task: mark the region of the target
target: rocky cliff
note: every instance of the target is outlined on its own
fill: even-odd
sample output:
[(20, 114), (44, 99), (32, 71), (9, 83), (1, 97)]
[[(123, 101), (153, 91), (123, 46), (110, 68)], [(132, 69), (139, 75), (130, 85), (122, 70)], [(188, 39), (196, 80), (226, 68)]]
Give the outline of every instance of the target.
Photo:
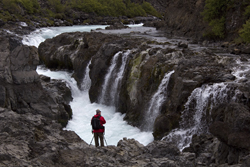
[[(166, 31), (167, 35), (173, 36), (171, 35), (184, 36), (204, 40), (204, 35), (211, 31), (211, 26), (208, 25), (208, 22), (205, 22), (202, 13), (205, 7), (205, 0), (186, 0), (188, 1), (176, 0), (178, 1), (171, 0), (163, 1), (159, 0), (152, 3), (156, 8), (162, 6), (164, 7), (164, 18), (162, 22), (156, 26), (161, 29)], [(244, 14), (246, 6), (250, 5), (243, 0), (228, 3), (225, 16), (225, 22), (223, 25), (225, 36), (225, 40), (233, 41), (239, 37), (239, 31), (246, 22), (247, 18)], [(221, 12), (220, 16), (224, 15)], [(207, 36), (206, 39), (210, 39)]]
[[(223, 48), (204, 48), (204, 50), (197, 49), (197, 46), (192, 47), (192, 41), (188, 44), (179, 42), (178, 44), (152, 41), (147, 39), (113, 35), (108, 35), (97, 32), (90, 33), (66, 33), (46, 41), (39, 46), (39, 55), (41, 60), (49, 67), (53, 61), (53, 68), (62, 67), (69, 67), (75, 71), (74, 77), (79, 81), (84, 77), (82, 71), (78, 74), (79, 68), (85, 69), (87, 62), (91, 61), (90, 70), (90, 76), (92, 83), (89, 93), (92, 102), (100, 102), (99, 98), (101, 94), (105, 76), (114, 57), (120, 55), (117, 66), (121, 66), (121, 59), (125, 56), (127, 56), (125, 71), (122, 78), (118, 93), (117, 99), (114, 104), (119, 112), (126, 114), (125, 119), (131, 124), (145, 130), (145, 117), (151, 100), (166, 73), (174, 71), (170, 78), (168, 86), (163, 93), (166, 97), (152, 126), (155, 139), (160, 139), (170, 133), (173, 129), (187, 127), (192, 124), (196, 124), (194, 116), (201, 114), (201, 120), (205, 121), (198, 126), (201, 128), (193, 137), (191, 145), (183, 151), (197, 154), (195, 163), (219, 165), (224, 164), (230, 165), (247, 163), (247, 156), (249, 152), (249, 147), (247, 141), (250, 132), (247, 130), (249, 111), (249, 83), (247, 75), (243, 78), (239, 78), (238, 73), (248, 61), (247, 56), (243, 54), (236, 56), (224, 54), (216, 54), (213, 52), (223, 51)], [(96, 37), (102, 39), (103, 43), (93, 42)], [(73, 62), (81, 62), (82, 64), (78, 66)], [(112, 97), (108, 96), (107, 101), (112, 101)], [(223, 158), (218, 154), (223, 151)], [(188, 122), (182, 122), (187, 117)], [(65, 42), (66, 37), (69, 42)], [(213, 135), (208, 135), (208, 131)], [(234, 62), (242, 62), (239, 64)], [(230, 102), (230, 106), (226, 105)], [(107, 104), (104, 100), (104, 104), (111, 105)], [(69, 63), (73, 65), (68, 66)]]
[[(194, 153), (180, 153), (177, 147), (164, 141), (152, 143), (146, 147), (134, 140), (125, 138), (118, 143), (117, 146), (110, 146), (102, 148), (94, 148), (83, 141), (73, 132), (61, 130), (71, 116), (71, 110), (68, 104), (71, 99), (71, 94), (65, 83), (43, 76), (39, 76), (35, 70), (39, 62), (37, 48), (22, 45), (16, 36), (8, 35), (3, 31), (0, 39), (1, 47), (1, 66), (0, 70), (1, 78), (0, 90), (1, 95), (0, 102), (0, 138), (1, 142), (0, 147), (0, 167), (35, 166), (45, 167), (56, 166), (104, 166), (108, 167), (113, 166), (164, 166), (168, 165), (175, 166), (191, 166), (195, 162)], [(93, 34), (87, 34), (91, 37)]]

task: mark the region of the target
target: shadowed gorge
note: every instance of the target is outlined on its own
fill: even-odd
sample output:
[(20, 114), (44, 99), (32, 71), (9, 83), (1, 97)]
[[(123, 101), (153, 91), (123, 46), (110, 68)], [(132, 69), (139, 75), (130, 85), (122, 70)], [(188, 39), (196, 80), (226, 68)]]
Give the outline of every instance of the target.
[[(81, 166), (92, 167), (96, 166), (111, 167), (161, 167), (165, 166), (178, 167), (199, 167), (203, 166), (218, 167), (250, 167), (250, 146), (248, 141), (250, 136), (250, 75), (248, 34), (249, 24), (249, 2), (244, 0), (235, 1), (223, 0), (165, 0), (76, 0), (72, 1), (64, 0), (31, 0), (1, 0), (0, 5), (0, 139), (0, 166), (21, 166), (56, 167)], [(105, 126), (105, 146), (95, 148), (92, 141), (93, 137), (90, 121), (96, 110), (100, 109), (107, 122)], [(158, 10), (156, 15), (154, 8)]]

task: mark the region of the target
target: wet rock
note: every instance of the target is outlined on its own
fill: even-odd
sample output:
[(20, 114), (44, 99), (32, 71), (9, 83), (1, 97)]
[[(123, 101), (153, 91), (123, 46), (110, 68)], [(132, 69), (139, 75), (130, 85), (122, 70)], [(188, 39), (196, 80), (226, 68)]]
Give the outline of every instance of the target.
[(5, 23), (1, 18), (0, 20), (0, 27), (4, 26), (5, 24)]
[(221, 44), (221, 48), (222, 47), (228, 48), (229, 46), (229, 42), (224, 42)]
[(250, 54), (250, 46), (245, 46), (242, 50), (241, 48), (241, 53), (246, 54)]
[[(127, 38), (120, 36), (108, 35), (93, 33), (75, 33), (63, 34), (58, 37), (51, 40), (47, 40), (39, 47), (43, 61), (49, 64), (53, 62), (55, 66), (49, 66), (52, 68), (66, 68), (75, 70), (74, 75), (80, 84), (80, 79), (87, 64), (91, 59), (90, 72), (90, 76), (92, 83), (89, 93), (92, 102), (97, 102), (102, 90), (103, 82), (115, 54), (119, 52), (120, 57), (117, 61), (117, 68), (122, 64), (121, 59), (126, 51), (130, 50), (123, 78), (120, 82), (121, 84), (119, 95), (116, 105), (117, 111), (125, 114), (124, 119), (133, 125), (143, 128), (144, 116), (150, 101), (165, 74), (173, 70), (176, 71), (171, 75), (168, 88), (164, 92), (167, 96), (160, 110), (159, 116), (155, 119), (154, 128), (154, 135), (155, 139), (160, 139), (167, 134), (174, 128), (178, 127), (181, 114), (190, 95), (195, 89), (205, 85), (224, 82), (228, 83), (230, 89), (234, 90), (239, 89), (238, 93), (233, 95), (229, 93), (229, 98), (237, 98), (240, 104), (224, 104), (213, 108), (209, 116), (210, 110), (207, 110), (207, 119), (210, 126), (210, 132), (215, 136), (205, 135), (193, 136), (192, 143), (189, 148), (185, 149), (182, 155), (174, 145), (159, 141), (151, 143), (145, 148), (133, 140), (125, 139), (119, 142), (118, 147), (110, 146), (107, 148), (101, 148), (97, 150), (91, 150), (91, 157), (85, 163), (96, 165), (100, 163), (105, 166), (117, 166), (121, 165), (130, 166), (162, 166), (166, 165), (173, 166), (206, 166), (233, 165), (239, 163), (243, 156), (242, 148), (249, 150), (249, 146), (247, 142), (248, 134), (248, 100), (249, 96), (248, 89), (249, 85), (246, 79), (246, 82), (233, 83), (235, 76), (233, 77), (231, 68), (234, 64), (235, 58), (222, 55), (217, 55), (207, 49), (202, 51), (194, 51), (190, 48), (186, 49), (178, 48), (173, 49), (169, 48), (151, 48), (145, 41), (135, 38)], [(103, 151), (114, 158), (103, 157), (95, 159), (94, 154), (102, 155)], [(64, 53), (72, 55), (69, 59), (72, 65), (67, 65), (63, 58), (68, 57)], [(63, 65), (62, 67), (54, 62), (53, 57)], [(191, 102), (191, 106), (196, 106), (195, 100)], [(100, 38), (102, 40), (96, 42), (96, 38)], [(80, 52), (76, 55), (72, 54)], [(244, 155), (248, 155), (248, 151)], [(241, 57), (245, 62), (244, 57)]]
[(178, 45), (178, 47), (183, 48), (188, 48), (188, 44), (183, 42), (179, 42)]
[(124, 24), (120, 22), (118, 22), (114, 23), (114, 24), (107, 27), (104, 29), (109, 30), (122, 29), (129, 28), (129, 27), (124, 25)]
[(240, 148), (244, 148), (248, 149), (250, 148), (248, 142), (246, 142), (246, 140), (249, 136), (248, 120), (250, 120), (250, 115), (248, 107), (243, 105), (237, 104), (231, 104), (229, 105), (222, 105), (220, 109), (216, 109), (212, 112), (213, 114), (213, 119), (216, 120), (211, 126), (210, 129), (211, 133), (212, 133), (220, 139), (225, 142), (229, 145)]
[(158, 158), (169, 157), (176, 156), (180, 155), (180, 151), (179, 150), (175, 145), (171, 143), (167, 143), (166, 141), (156, 141), (158, 142), (153, 142), (148, 145), (147, 144), (147, 148), (149, 151), (153, 156), (153, 157)]
[(241, 50), (237, 48), (233, 48), (235, 49), (232, 49), (231, 54), (236, 54), (237, 55), (241, 54)]

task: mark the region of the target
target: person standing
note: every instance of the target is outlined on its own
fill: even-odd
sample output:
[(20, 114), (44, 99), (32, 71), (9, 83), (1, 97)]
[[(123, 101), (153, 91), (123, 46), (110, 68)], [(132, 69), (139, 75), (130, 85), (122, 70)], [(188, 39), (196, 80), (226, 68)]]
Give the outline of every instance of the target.
[(99, 140), (100, 138), (100, 143), (103, 148), (104, 144), (104, 133), (105, 129), (103, 125), (104, 123), (105, 125), (106, 121), (102, 115), (101, 117), (101, 112), (98, 108), (96, 111), (96, 115), (93, 116), (91, 120), (92, 129), (92, 133), (94, 133), (95, 142), (95, 146), (98, 147), (99, 145)]

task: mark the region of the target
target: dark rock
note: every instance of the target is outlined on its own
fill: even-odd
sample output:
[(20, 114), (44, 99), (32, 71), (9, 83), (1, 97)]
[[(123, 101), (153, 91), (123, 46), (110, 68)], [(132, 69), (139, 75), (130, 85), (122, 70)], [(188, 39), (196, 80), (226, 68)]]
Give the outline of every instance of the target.
[(51, 78), (43, 75), (40, 75), (40, 79), (46, 82), (50, 82)]
[(5, 24), (5, 23), (1, 18), (0, 20), (0, 27), (4, 26)]
[(241, 54), (241, 50), (237, 48), (234, 48), (231, 52), (231, 54), (236, 54), (237, 55)]
[(178, 45), (178, 47), (183, 48), (188, 48), (188, 44), (183, 42), (179, 42)]
[(153, 142), (148, 145), (147, 144), (147, 148), (149, 151), (153, 156), (153, 157), (158, 158), (169, 157), (176, 156), (180, 155), (180, 151), (179, 150), (174, 144), (165, 142), (166, 141), (156, 141), (158, 142)]
[(210, 127), (210, 129), (211, 133), (218, 137), (221, 140), (231, 146), (238, 147), (236, 148), (241, 148), (250, 149), (250, 147), (247, 141), (247, 140), (249, 136), (250, 135), (248, 126), (250, 118), (250, 115), (248, 107), (243, 105), (232, 103), (234, 104), (231, 104), (221, 105), (220, 108), (215, 109), (212, 113), (213, 117), (214, 120), (218, 120), (220, 121), (215, 121)]
[(229, 42), (223, 42), (221, 45), (221, 47), (225, 47), (228, 48), (229, 46)]
[(129, 27), (124, 25), (124, 24), (120, 22), (118, 22), (114, 23), (114, 24), (107, 27), (104, 29), (109, 30), (122, 29), (129, 28)]
[(242, 50), (241, 48), (241, 53), (246, 54), (250, 54), (250, 46), (245, 46)]
[(240, 166), (242, 167), (246, 167), (250, 166), (250, 158), (248, 158), (248, 159), (244, 161), (244, 163)]

